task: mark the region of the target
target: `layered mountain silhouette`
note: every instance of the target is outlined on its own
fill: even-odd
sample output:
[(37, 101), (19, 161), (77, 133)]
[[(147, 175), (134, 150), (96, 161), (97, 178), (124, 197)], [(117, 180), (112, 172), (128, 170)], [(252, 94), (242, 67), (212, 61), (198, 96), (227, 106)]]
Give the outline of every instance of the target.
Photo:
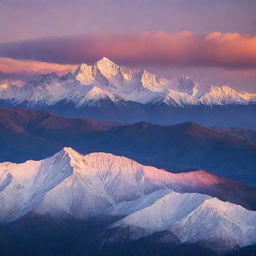
[(41, 159), (54, 153), (62, 148), (64, 144), (68, 144), (77, 143), (84, 135), (106, 130), (116, 125), (115, 123), (95, 121), (88, 119), (69, 119), (58, 116), (45, 111), (30, 111), (23, 109), (1, 109), (0, 114), (0, 127), (1, 131), (0, 135), (1, 141), (0, 149), (1, 153), (0, 157), (1, 161), (11, 161), (18, 162), (30, 159)]
[(195, 123), (186, 123), (170, 126), (163, 126), (150, 124), (145, 122), (128, 125), (110, 122), (95, 121), (88, 119), (71, 119), (58, 116), (45, 111), (35, 111), (20, 109), (1, 109), (0, 114), (0, 127), (1, 131), (0, 140), (0, 157), (1, 161), (21, 162), (31, 159), (42, 159), (55, 153), (65, 146), (70, 146), (82, 153), (99, 152), (106, 152), (124, 156), (134, 159), (146, 165), (151, 165), (156, 167), (178, 172), (186, 170), (196, 169), (200, 169), (241, 181), (255, 186), (256, 146), (254, 142), (255, 134), (254, 130), (247, 130), (231, 128), (208, 128)]

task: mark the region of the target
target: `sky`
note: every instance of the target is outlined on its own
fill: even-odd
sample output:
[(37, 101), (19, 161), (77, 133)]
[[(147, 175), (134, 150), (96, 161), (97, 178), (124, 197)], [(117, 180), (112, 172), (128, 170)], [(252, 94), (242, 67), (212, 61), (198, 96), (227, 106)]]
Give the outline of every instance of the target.
[[(154, 73), (167, 77), (186, 75), (204, 84), (214, 84), (218, 85), (227, 84), (241, 90), (256, 91), (256, 0), (250, 0), (90, 0), (0, 0), (0, 78), (19, 78), (28, 79), (30, 75), (44, 71), (55, 70), (63, 72), (82, 62), (91, 64), (100, 58), (106, 56), (119, 64), (134, 68), (145, 68)], [(25, 60), (21, 66), (21, 61), (16, 61), (12, 59), (20, 59)], [(45, 62), (57, 63), (50, 68), (50, 64)]]

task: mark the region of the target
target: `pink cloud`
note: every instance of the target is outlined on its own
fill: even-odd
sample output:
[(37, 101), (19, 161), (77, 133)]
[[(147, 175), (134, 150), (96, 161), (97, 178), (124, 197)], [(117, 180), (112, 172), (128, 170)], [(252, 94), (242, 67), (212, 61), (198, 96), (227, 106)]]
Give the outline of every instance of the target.
[(39, 74), (46, 73), (55, 72), (59, 74), (64, 74), (68, 72), (72, 71), (78, 66), (76, 65), (69, 65), (53, 63), (37, 61), (27, 60), (19, 60), (8, 58), (6, 58), (0, 57), (0, 72), (1, 74), (10, 75), (14, 75), (28, 77)]
[(122, 35), (118, 34), (92, 35), (80, 37), (75, 37), (53, 38), (27, 42), (0, 45), (0, 56), (29, 59), (34, 58), (45, 61), (63, 63), (71, 63), (92, 62), (104, 56), (108, 57), (122, 64), (138, 65), (149, 65), (153, 64), (165, 66), (202, 66), (208, 66), (234, 68), (256, 68), (256, 36), (233, 33), (223, 33), (217, 32), (203, 35), (185, 31), (174, 34), (170, 34), (163, 32), (132, 34)]
[[(240, 68), (256, 67), (256, 36), (252, 36), (229, 33), (225, 34), (218, 33), (214, 33), (206, 35), (200, 35), (189, 32), (184, 32), (176, 34), (169, 34), (162, 32), (157, 33), (146, 33), (137, 35), (117, 36), (106, 36), (101, 39), (95, 40), (90, 49), (91, 56), (107, 56), (122, 61), (129, 62), (150, 64), (155, 63), (159, 65), (188, 66), (207, 66), (242, 67)], [(83, 53), (80, 46), (77, 51)], [(81, 46), (84, 44), (81, 41)]]

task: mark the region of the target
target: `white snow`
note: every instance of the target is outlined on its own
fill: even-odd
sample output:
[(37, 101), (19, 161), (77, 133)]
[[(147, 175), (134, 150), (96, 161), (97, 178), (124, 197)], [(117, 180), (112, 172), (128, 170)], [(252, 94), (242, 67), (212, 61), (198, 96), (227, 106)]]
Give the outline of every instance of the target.
[(224, 249), (229, 249), (238, 246), (243, 247), (256, 242), (256, 212), (247, 210), (241, 206), (219, 200), (208, 195), (199, 193), (202, 188), (217, 189), (219, 181), (217, 177), (202, 171), (176, 174), (148, 166), (144, 166), (127, 158), (106, 153), (93, 153), (86, 155), (82, 155), (70, 148), (64, 148), (63, 150), (51, 157), (40, 161), (29, 161), (19, 164), (6, 162), (0, 164), (0, 222), (11, 222), (30, 212), (39, 215), (49, 214), (55, 218), (72, 218), (84, 220), (94, 216), (103, 215), (118, 216), (122, 218), (110, 227), (126, 226), (131, 227), (131, 232), (136, 232), (136, 227), (145, 231), (135, 235), (136, 238), (160, 231), (167, 230), (175, 234), (182, 243), (187, 242), (197, 243), (203, 241), (229, 241), (223, 245)]
[[(124, 101), (132, 101), (144, 104), (155, 102), (163, 102), (167, 104), (177, 106), (201, 104), (210, 105), (239, 104), (247, 104), (256, 101), (256, 94), (237, 91), (228, 86), (203, 86), (186, 76), (183, 76), (179, 78), (167, 79), (157, 76), (145, 70), (134, 70), (119, 66), (110, 60), (104, 57), (91, 66), (83, 63), (78, 67), (76, 71), (65, 76), (59, 77), (54, 73), (41, 75), (22, 86), (10, 83), (5, 83), (0, 86), (0, 99), (9, 100), (15, 103), (27, 102), (32, 105), (39, 104), (53, 105), (63, 100), (69, 102), (73, 102), (76, 106), (89, 105), (94, 105), (98, 100), (107, 99), (115, 102)], [(94, 92), (88, 93), (91, 89)]]
[(174, 192), (170, 192), (154, 202), (149, 206), (134, 211), (127, 216), (113, 224), (113, 227), (124, 226), (129, 226), (131, 229), (138, 228), (145, 230), (140, 236), (146, 236), (159, 231), (168, 230), (178, 237), (182, 243), (192, 243), (212, 241), (228, 241), (228, 249), (226, 243), (220, 244), (217, 250), (225, 250), (235, 248), (236, 246), (243, 247), (256, 243), (256, 212), (247, 210), (240, 206), (230, 203), (221, 201), (206, 195), (193, 193), (186, 193), (182, 194)]

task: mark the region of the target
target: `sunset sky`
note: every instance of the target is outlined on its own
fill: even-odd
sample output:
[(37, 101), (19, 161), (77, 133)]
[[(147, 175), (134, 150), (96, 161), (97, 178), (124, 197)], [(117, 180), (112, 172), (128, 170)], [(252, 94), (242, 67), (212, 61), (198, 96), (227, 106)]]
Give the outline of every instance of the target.
[[(62, 71), (71, 68), (61, 64), (92, 63), (104, 56), (108, 57), (119, 64), (135, 68), (145, 68), (157, 74), (169, 77), (185, 74), (202, 83), (222, 85), (227, 84), (242, 90), (256, 91), (256, 1), (250, 0), (118, 0), (0, 0), (0, 78), (27, 78), (32, 74), (51, 69), (36, 61), (52, 62), (60, 64), (52, 66), (53, 70)], [(33, 60), (33, 62), (16, 62), (9, 58), (28, 60)], [(25, 65), (25, 69), (17, 69)]]

